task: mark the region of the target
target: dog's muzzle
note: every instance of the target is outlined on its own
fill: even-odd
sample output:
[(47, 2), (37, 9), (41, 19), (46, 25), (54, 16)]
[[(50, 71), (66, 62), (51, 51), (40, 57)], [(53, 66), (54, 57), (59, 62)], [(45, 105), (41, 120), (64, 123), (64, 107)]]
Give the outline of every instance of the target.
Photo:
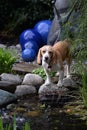
[(45, 61), (48, 61), (49, 58), (47, 57), (45, 57)]

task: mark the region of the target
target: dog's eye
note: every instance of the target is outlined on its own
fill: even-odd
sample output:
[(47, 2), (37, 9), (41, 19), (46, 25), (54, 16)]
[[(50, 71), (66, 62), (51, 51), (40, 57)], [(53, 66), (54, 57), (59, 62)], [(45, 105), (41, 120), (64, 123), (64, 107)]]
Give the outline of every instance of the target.
[(47, 51), (43, 50), (43, 54), (44, 53)]
[(49, 54), (52, 54), (52, 51), (49, 51)]

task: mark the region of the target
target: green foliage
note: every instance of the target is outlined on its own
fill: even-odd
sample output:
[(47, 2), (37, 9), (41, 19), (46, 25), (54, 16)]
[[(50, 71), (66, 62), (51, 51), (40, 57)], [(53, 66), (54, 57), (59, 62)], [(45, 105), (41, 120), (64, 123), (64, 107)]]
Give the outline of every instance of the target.
[(45, 80), (46, 79), (46, 75), (43, 68), (36, 68), (38, 69), (34, 69), (32, 72), (32, 73), (37, 74), (40, 76)]
[(87, 87), (86, 80), (86, 76), (83, 72), (82, 77), (82, 87), (80, 91), (81, 92), (81, 96), (83, 100), (84, 105), (87, 109)]
[[(44, 70), (41, 66), (40, 68), (34, 69), (32, 72), (32, 73), (37, 74), (43, 78), (45, 80), (46, 79), (46, 75)], [(55, 72), (50, 72), (50, 76), (53, 77), (55, 76)]]
[(1, 49), (0, 47), (0, 73), (6, 72), (8, 72), (6, 73), (11, 72), (12, 67), (13, 63), (17, 60), (16, 59), (13, 55), (11, 51), (5, 49)]

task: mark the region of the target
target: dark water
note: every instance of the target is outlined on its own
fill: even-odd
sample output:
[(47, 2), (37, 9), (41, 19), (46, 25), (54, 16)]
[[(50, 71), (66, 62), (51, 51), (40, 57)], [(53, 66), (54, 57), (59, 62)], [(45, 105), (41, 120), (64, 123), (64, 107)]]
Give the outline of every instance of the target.
[(61, 108), (57, 106), (58, 107), (54, 107), (46, 106), (45, 108), (45, 105), (40, 103), (39, 102), (39, 98), (36, 96), (28, 96), (21, 98), (17, 103), (11, 106), (4, 108), (3, 108), (0, 110), (0, 114), (3, 118), (4, 127), (7, 124), (12, 124), (14, 120), (13, 118), (15, 113), (16, 118), (17, 130), (23, 130), (23, 125), (26, 123), (24, 122), (29, 122), (31, 130), (87, 130), (87, 126), (85, 121), (80, 120), (78, 115), (76, 116), (67, 114), (61, 106)]

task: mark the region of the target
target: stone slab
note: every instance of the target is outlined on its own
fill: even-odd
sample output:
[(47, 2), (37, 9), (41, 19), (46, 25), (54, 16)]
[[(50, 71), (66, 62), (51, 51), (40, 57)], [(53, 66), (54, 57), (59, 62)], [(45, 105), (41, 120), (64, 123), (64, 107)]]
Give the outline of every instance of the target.
[(29, 72), (30, 73), (35, 69), (41, 67), (38, 65), (33, 63), (23, 62), (18, 62), (20, 63), (15, 63), (12, 68), (13, 71), (20, 72)]

